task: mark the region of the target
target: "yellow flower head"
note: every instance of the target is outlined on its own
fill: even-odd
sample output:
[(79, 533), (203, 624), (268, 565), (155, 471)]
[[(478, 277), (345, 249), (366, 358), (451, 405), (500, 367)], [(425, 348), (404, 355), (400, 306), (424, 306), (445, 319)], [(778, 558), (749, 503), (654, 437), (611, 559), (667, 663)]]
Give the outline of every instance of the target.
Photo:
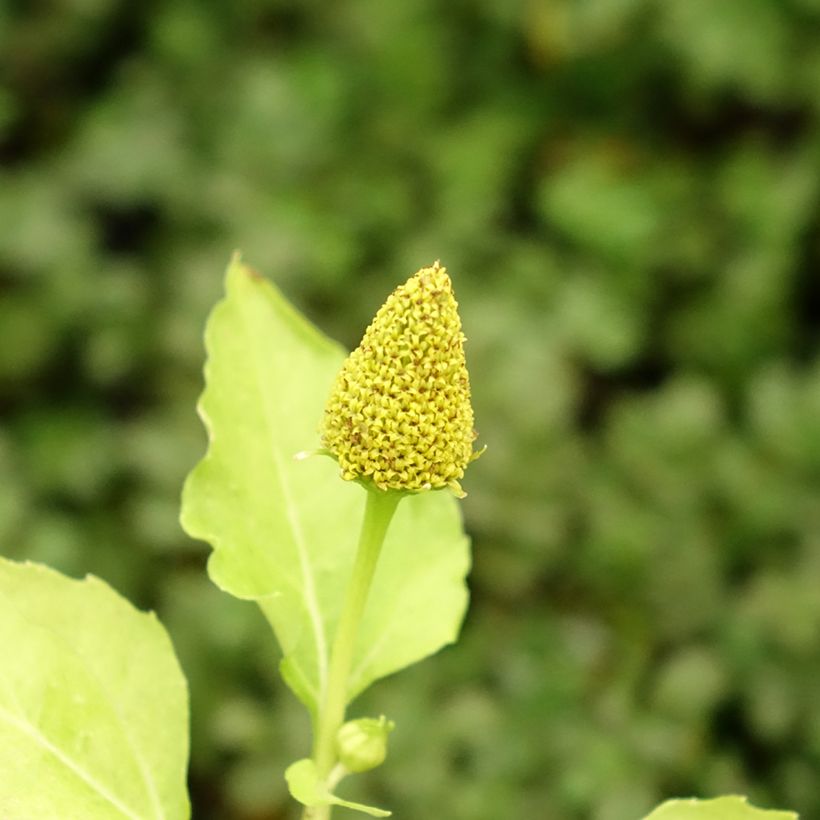
[(366, 331), (359, 347), (350, 354), (338, 375), (327, 406), (321, 428), (323, 444), (339, 462), (343, 479), (372, 481), (378, 488), (413, 491), (450, 487), (463, 496), (459, 482), (473, 454), (474, 431), (469, 382), (463, 348), (464, 338), (451, 283), (445, 269), (438, 264), (422, 269), (390, 295)]

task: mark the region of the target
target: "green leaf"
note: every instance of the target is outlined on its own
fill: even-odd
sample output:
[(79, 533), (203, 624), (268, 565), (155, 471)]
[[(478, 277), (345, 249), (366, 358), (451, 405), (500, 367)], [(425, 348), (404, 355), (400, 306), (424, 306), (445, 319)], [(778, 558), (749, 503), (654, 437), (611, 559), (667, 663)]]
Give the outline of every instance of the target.
[(330, 793), (320, 781), (314, 761), (307, 758), (298, 761), (290, 765), (285, 773), (290, 793), (296, 800), (306, 806), (333, 805), (338, 805), (362, 812), (375, 817), (386, 817), (391, 816), (392, 812), (373, 807), (341, 799)]
[(717, 798), (704, 800), (692, 799), (677, 799), (666, 801), (643, 820), (797, 820), (798, 815), (789, 811), (766, 810), (753, 807), (747, 803), (747, 798), (742, 796), (726, 796)]
[[(352, 566), (366, 493), (355, 484), (341, 480), (336, 462), (323, 455), (296, 461), (294, 454), (319, 446), (318, 427), (332, 382), (346, 354), (295, 311), (272, 285), (235, 259), (227, 270), (227, 297), (214, 308), (206, 329), (206, 389), (198, 406), (211, 438), (208, 453), (188, 477), (183, 494), (182, 524), (190, 535), (207, 541), (215, 548), (208, 565), (211, 578), (222, 589), (238, 597), (257, 601), (274, 629), (283, 651), (282, 674), (307, 707), (314, 710), (326, 683), (329, 647)], [(409, 497), (401, 502), (386, 540), (361, 628), (348, 689), (349, 700), (377, 679), (425, 657), (456, 639), (468, 599), (464, 578), (469, 566), (469, 549), (456, 500), (448, 493), (434, 492)]]
[(3, 648), (3, 662), (0, 666), (0, 817), (33, 820), (52, 818), (171, 820), (190, 817), (185, 778), (188, 750), (188, 698), (186, 684), (166, 632), (153, 614), (140, 613), (101, 580), (89, 576), (83, 581), (69, 579), (39, 564), (20, 564), (0, 559), (0, 644)]

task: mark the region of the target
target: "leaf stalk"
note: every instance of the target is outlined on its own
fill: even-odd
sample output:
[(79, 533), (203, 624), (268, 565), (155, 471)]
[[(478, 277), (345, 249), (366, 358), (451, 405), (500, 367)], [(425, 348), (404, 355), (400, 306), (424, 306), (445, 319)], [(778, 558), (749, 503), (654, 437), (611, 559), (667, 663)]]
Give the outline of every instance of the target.
[[(319, 710), (313, 756), (320, 779), (327, 783), (337, 762), (336, 735), (344, 721), (348, 698), (348, 684), (359, 627), (386, 533), (403, 493), (368, 488), (364, 516), (356, 556), (331, 651), (327, 688)], [(332, 805), (306, 807), (302, 816), (303, 820), (330, 820)]]

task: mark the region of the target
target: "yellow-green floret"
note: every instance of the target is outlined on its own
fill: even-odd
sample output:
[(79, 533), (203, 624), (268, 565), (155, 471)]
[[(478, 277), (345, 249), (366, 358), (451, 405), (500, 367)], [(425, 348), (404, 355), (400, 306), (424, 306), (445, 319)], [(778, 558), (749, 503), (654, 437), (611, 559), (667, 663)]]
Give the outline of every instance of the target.
[(459, 481), (473, 455), (474, 433), (469, 381), (464, 354), (464, 337), (450, 278), (437, 261), (432, 267), (423, 268), (389, 296), (366, 331), (359, 347), (350, 354), (338, 375), (327, 406), (321, 430), (324, 446), (338, 459), (343, 479), (370, 479), (378, 488), (415, 491), (450, 486), (461, 496)]

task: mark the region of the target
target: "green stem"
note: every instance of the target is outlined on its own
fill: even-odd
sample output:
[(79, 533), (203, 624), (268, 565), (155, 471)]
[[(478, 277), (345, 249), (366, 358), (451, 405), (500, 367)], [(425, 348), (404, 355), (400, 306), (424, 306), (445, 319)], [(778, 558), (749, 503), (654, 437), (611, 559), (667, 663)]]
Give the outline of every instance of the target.
[[(331, 651), (328, 679), (324, 700), (320, 707), (313, 756), (321, 781), (327, 780), (337, 761), (335, 742), (336, 735), (344, 720), (347, 703), (347, 688), (359, 626), (385, 536), (401, 496), (400, 492), (368, 490), (364, 517), (356, 557)], [(329, 820), (332, 806), (305, 808), (302, 820)]]

